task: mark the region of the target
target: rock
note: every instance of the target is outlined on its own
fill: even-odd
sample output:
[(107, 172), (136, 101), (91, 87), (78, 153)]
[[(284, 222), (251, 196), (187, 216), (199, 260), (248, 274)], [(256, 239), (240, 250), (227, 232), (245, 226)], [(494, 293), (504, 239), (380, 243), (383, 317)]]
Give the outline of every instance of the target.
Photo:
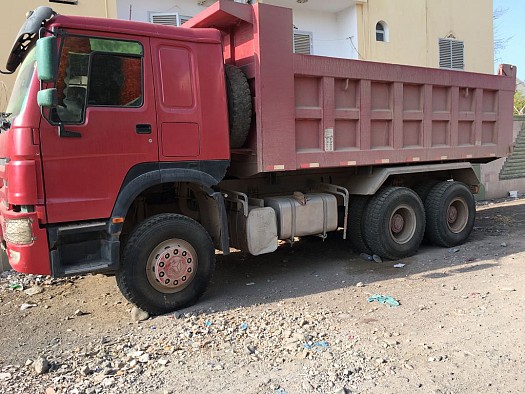
[(40, 356), (42, 357), (38, 357), (33, 363), (33, 366), (36, 373), (40, 375), (48, 372), (50, 366), (48, 360), (44, 357)]
[(511, 287), (504, 287), (500, 289), (503, 291), (513, 292), (517, 290), (516, 289)]
[(507, 247), (507, 243), (505, 242), (503, 242), (499, 245), (502, 247)]
[(112, 376), (111, 378), (104, 378), (102, 382), (102, 385), (105, 387), (110, 387), (114, 385), (115, 380)]
[(32, 308), (37, 306), (37, 304), (29, 303), (25, 303), (21, 305), (20, 308), (21, 311), (28, 310), (26, 309)]
[(363, 287), (366, 285), (362, 282), (358, 282), (356, 285), (356, 287)]
[(86, 376), (90, 374), (92, 372), (88, 365), (81, 367), (80, 370), (81, 375)]
[(82, 316), (88, 314), (84, 312), (79, 309), (77, 309), (74, 313), (75, 316)]
[(45, 394), (56, 394), (56, 392), (54, 388), (50, 386), (51, 387), (47, 387), (45, 391)]
[(39, 294), (43, 292), (44, 290), (44, 288), (40, 286), (36, 285), (23, 291), (24, 293), (31, 296)]
[(314, 391), (314, 387), (310, 382), (306, 381), (302, 383), (302, 386), (303, 392), (308, 393)]
[(157, 360), (157, 363), (163, 366), (167, 365), (169, 361), (170, 360), (164, 359), (160, 358), (162, 359)]
[(148, 319), (149, 317), (149, 313), (145, 311), (144, 311), (137, 307), (133, 307), (131, 311), (131, 317), (132, 321), (137, 322), (143, 321)]
[(11, 379), (12, 376), (11, 373), (0, 373), (0, 381), (7, 380)]
[(25, 366), (30, 366), (33, 362), (33, 360), (29, 359), (27, 359), (25, 363)]
[(145, 363), (149, 362), (150, 359), (150, 355), (146, 353), (142, 355), (138, 358), (138, 361), (141, 363)]

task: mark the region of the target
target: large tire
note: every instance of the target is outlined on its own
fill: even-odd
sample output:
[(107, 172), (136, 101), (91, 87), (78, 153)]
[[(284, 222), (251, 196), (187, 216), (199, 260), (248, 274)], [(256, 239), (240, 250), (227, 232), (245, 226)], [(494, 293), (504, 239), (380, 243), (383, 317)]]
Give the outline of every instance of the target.
[(464, 184), (460, 182), (445, 181), (434, 186), (430, 192), (425, 202), (425, 207), (427, 219), (426, 226), (426, 237), (434, 244), (446, 247), (451, 247), (464, 243), (469, 237), (474, 225), (476, 211), (474, 198), (468, 187)]
[(364, 226), (364, 234), (366, 243), (374, 253), (382, 257), (394, 260), (414, 255), (419, 247), (425, 231), (425, 216), (424, 207), (418, 195), (410, 189), (402, 187), (387, 187), (378, 192), (369, 202), (366, 213), (367, 222)]
[(132, 303), (153, 315), (159, 315), (191, 305), (204, 293), (213, 274), (215, 266), (214, 246), (210, 237), (204, 228), (197, 222), (187, 217), (176, 214), (160, 214), (147, 219), (135, 229), (128, 240), (124, 250), (122, 263), (116, 277), (118, 286), (124, 296)]
[(354, 195), (356, 196), (351, 196), (348, 217), (348, 226), (349, 240), (353, 250), (357, 253), (364, 253), (371, 254), (371, 251), (364, 239), (364, 224), (366, 209), (370, 199), (368, 196)]
[(419, 196), (421, 200), (424, 204), (428, 195), (432, 189), (438, 182), (436, 181), (428, 181), (420, 183), (419, 183), (412, 188)]
[(230, 137), (230, 148), (241, 148), (245, 142), (250, 130), (252, 115), (252, 100), (250, 90), (247, 79), (243, 72), (238, 68), (232, 65), (226, 64), (225, 67), (227, 96), (228, 102), (229, 127)]

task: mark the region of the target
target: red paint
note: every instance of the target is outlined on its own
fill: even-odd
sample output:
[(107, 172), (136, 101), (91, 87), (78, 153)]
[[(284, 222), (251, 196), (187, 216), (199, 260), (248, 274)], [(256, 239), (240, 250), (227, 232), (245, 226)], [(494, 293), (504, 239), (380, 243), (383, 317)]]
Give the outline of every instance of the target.
[[(40, 84), (34, 75), (24, 113), (16, 118), (10, 130), (0, 134), (0, 157), (10, 159), (0, 164), (0, 221), (13, 217), (31, 218), (35, 240), (31, 246), (7, 245), (8, 249), (20, 253), (21, 258), (14, 268), (23, 272), (50, 273), (46, 231), (42, 225), (109, 218), (124, 179), (133, 166), (144, 163), (230, 159), (227, 109), (223, 62), (231, 63), (241, 67), (249, 79), (255, 111), (253, 126), (244, 149), (233, 152), (232, 176), (238, 167), (245, 176), (260, 172), (291, 171), (298, 169), (339, 167), (405, 163), (417, 158), (423, 162), (506, 156), (512, 141), (512, 109), (516, 70), (504, 65), (500, 76), (292, 54), (292, 10), (259, 3), (251, 5), (219, 0), (187, 23), (183, 29), (137, 22), (57, 15), (45, 26), (49, 29), (59, 28), (74, 34), (139, 41), (143, 47), (143, 105), (136, 108), (88, 107), (84, 124), (65, 126), (68, 131), (81, 133), (81, 138), (60, 138), (55, 127), (42, 118), (35, 99)], [(136, 82), (120, 95), (123, 102), (135, 96), (140, 86)], [(15, 205), (34, 205), (34, 213), (16, 213)], [(151, 134), (136, 133), (138, 124), (151, 126)], [(333, 150), (325, 151), (325, 137), (333, 135)], [(126, 69), (137, 68), (137, 62), (128, 62)], [(242, 171), (244, 163), (256, 163), (248, 169)], [(66, 73), (65, 65), (59, 71), (60, 76)]]

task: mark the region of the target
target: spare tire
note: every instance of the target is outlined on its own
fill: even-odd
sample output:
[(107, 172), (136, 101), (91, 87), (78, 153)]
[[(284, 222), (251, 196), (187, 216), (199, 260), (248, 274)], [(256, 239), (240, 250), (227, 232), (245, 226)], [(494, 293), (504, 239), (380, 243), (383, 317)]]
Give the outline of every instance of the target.
[(241, 148), (245, 142), (250, 130), (252, 115), (252, 100), (250, 90), (246, 76), (239, 68), (225, 63), (226, 86), (228, 105), (229, 122), (230, 144), (230, 148)]

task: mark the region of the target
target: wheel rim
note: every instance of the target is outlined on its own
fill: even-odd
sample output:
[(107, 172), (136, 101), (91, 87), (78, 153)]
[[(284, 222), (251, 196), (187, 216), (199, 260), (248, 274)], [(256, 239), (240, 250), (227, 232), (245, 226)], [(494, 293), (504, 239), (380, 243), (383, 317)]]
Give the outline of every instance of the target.
[(416, 216), (415, 212), (413, 208), (407, 205), (401, 205), (396, 208), (393, 212), (390, 217), (389, 223), (389, 227), (391, 238), (398, 244), (404, 244), (410, 241), (414, 235), (416, 230)]
[(464, 230), (468, 222), (469, 218), (469, 213), (467, 204), (464, 200), (460, 198), (455, 198), (449, 205), (446, 212), (446, 217), (447, 225), (450, 231), (454, 233), (459, 233)]
[(150, 284), (158, 291), (164, 293), (173, 293), (181, 291), (189, 285), (193, 279), (196, 273), (198, 265), (198, 258), (195, 250), (190, 243), (181, 239), (174, 239), (165, 240), (161, 243), (151, 252), (147, 262), (146, 269), (147, 277)]

